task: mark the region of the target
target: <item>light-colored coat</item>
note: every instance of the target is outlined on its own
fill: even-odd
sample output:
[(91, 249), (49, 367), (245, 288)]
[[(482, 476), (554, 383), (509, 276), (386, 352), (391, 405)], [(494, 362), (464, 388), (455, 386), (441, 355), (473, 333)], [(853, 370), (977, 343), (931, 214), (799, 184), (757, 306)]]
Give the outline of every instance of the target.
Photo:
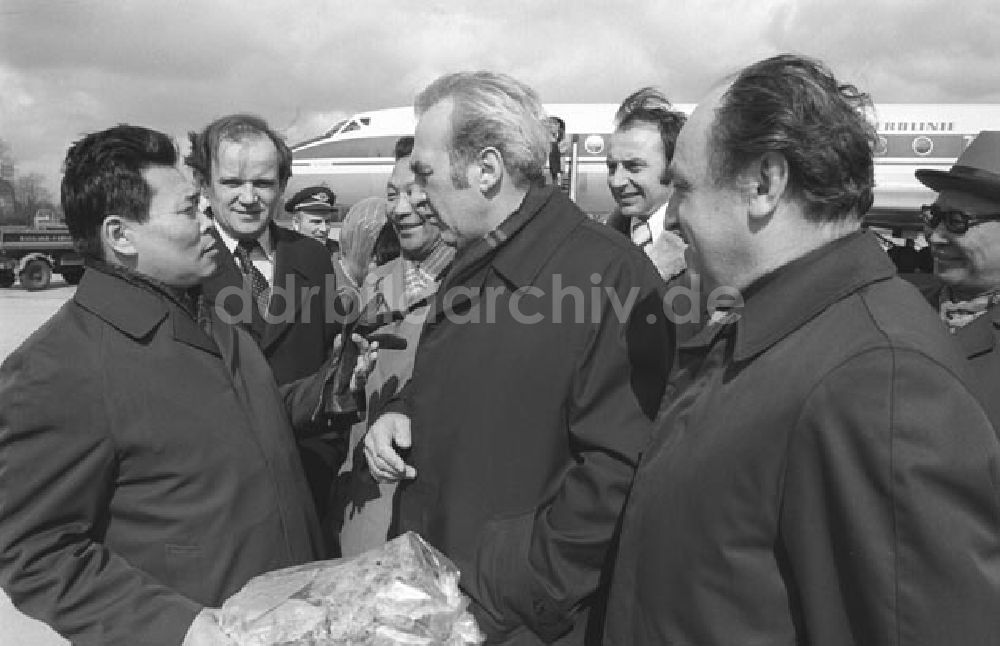
[[(406, 262), (400, 257), (374, 270), (367, 276), (363, 300), (367, 305), (363, 317), (369, 322), (373, 338), (383, 338), (377, 363), (366, 384), (368, 421), (376, 419), (384, 407), (410, 379), (419, 338), (428, 310), (428, 299), (436, 292), (437, 284), (429, 285), (424, 292), (407, 297), (405, 293)], [(362, 441), (369, 425), (366, 420), (354, 426), (351, 433), (349, 459), (342, 468), (339, 483), (343, 522), (340, 534), (340, 545), (343, 556), (348, 557), (385, 543), (391, 525), (393, 501), (397, 485), (393, 483), (376, 483), (370, 474), (363, 453)], [(392, 343), (385, 342), (387, 336), (392, 338)]]

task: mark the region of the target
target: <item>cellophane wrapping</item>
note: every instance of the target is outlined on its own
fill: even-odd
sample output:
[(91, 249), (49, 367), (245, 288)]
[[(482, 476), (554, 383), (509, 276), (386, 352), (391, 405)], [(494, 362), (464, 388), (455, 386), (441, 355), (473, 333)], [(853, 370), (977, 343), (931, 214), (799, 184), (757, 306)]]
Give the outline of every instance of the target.
[(458, 589), (459, 572), (452, 562), (413, 532), (409, 532), (382, 546), (352, 558), (316, 562), (267, 573), (254, 578), (223, 604), (221, 619), (222, 629), (241, 646), (461, 646), (481, 644), (484, 639), (467, 607), (469, 601)]

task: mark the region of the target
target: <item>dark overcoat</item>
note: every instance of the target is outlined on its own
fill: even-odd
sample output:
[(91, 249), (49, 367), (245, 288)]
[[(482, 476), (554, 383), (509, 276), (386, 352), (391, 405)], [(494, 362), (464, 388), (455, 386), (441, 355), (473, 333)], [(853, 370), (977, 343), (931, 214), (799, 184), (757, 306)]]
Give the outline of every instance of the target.
[(461, 251), (434, 298), (418, 345), (412, 379), (403, 392), (401, 409), (412, 418), (412, 450), (408, 458), (417, 470), (417, 478), (400, 489), (400, 529), (417, 531), (458, 563), (477, 618), (495, 643), (536, 644), (561, 639), (563, 643), (582, 643), (589, 611), (601, 598), (601, 576), (623, 502), (662, 395), (671, 359), (673, 338), (662, 309), (662, 282), (648, 258), (627, 239), (588, 218), (558, 190), (533, 187), (518, 210), (488, 236)]
[[(987, 312), (965, 326), (955, 328), (952, 333), (968, 363), (972, 387), (990, 418), (995, 429), (1000, 429), (1000, 305), (994, 304), (989, 307)], [(938, 310), (944, 285), (936, 276), (925, 274), (907, 274), (902, 276), (913, 283), (918, 287), (934, 310)]]
[[(217, 236), (220, 270), (203, 284), (205, 296), (222, 307), (229, 320), (246, 327), (258, 342), (280, 386), (315, 373), (328, 357), (335, 336), (341, 330), (344, 319), (334, 306), (334, 297), (338, 287), (329, 252), (319, 241), (271, 223), (270, 230), (274, 253), (274, 276), (268, 321), (256, 309), (251, 293), (244, 285), (243, 275), (225, 244)], [(346, 454), (346, 429), (326, 428), (326, 420), (321, 420), (310, 437), (300, 440), (301, 455), (317, 510), (327, 509), (327, 500), (335, 474)]]
[(792, 262), (748, 288), (737, 321), (711, 325), (680, 347), (680, 370), (672, 380), (650, 447), (644, 453), (625, 512), (608, 610), (606, 643), (621, 646), (653, 644), (863, 646), (1000, 644), (1000, 449), (989, 421), (966, 380), (964, 360), (936, 316), (913, 287), (902, 281), (874, 238), (858, 232)]
[(967, 360), (970, 371), (971, 387), (978, 397), (996, 429), (1000, 429), (1000, 307), (994, 305), (984, 314), (968, 325), (955, 331), (954, 336)]
[[(321, 547), (318, 525), (287, 416), (285, 393), (280, 392), (259, 349), (243, 330), (216, 322), (211, 339), (186, 312), (162, 296), (103, 272), (88, 269), (74, 297), (5, 361), (0, 371), (0, 584), (20, 610), (45, 622), (75, 644), (177, 646), (202, 606), (216, 607), (256, 574), (316, 559)], [(296, 419), (307, 419), (316, 404), (295, 399), (306, 408)]]

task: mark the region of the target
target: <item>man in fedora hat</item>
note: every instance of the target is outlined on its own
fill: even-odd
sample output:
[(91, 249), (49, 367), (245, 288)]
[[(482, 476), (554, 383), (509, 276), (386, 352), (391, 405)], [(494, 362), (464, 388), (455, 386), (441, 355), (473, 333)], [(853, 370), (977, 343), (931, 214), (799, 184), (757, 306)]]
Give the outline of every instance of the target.
[(1000, 428), (1000, 352), (997, 341), (1000, 330), (1000, 241), (1000, 131), (983, 131), (976, 138), (948, 171), (922, 169), (915, 172), (918, 181), (939, 193), (934, 203), (922, 208), (921, 214), (925, 223), (927, 239), (934, 259), (934, 272), (939, 281), (923, 290), (962, 347), (973, 373), (973, 387), (995, 427)]
[(336, 199), (335, 193), (325, 186), (310, 186), (300, 190), (285, 203), (285, 210), (293, 216), (293, 229), (306, 236), (314, 238), (325, 245), (331, 254), (339, 252), (339, 242), (336, 235), (340, 228), (334, 228), (332, 220), (336, 214), (336, 210), (334, 206)]

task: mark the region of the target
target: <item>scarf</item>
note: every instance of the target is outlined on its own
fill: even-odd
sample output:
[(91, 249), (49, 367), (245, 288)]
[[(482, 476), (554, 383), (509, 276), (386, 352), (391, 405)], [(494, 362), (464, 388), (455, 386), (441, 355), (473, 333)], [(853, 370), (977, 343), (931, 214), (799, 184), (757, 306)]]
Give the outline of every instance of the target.
[(981, 294), (970, 300), (953, 300), (951, 290), (946, 288), (942, 291), (939, 306), (940, 316), (953, 335), (959, 329), (968, 325), (983, 315), (991, 308), (1000, 302), (1000, 289), (994, 290)]

